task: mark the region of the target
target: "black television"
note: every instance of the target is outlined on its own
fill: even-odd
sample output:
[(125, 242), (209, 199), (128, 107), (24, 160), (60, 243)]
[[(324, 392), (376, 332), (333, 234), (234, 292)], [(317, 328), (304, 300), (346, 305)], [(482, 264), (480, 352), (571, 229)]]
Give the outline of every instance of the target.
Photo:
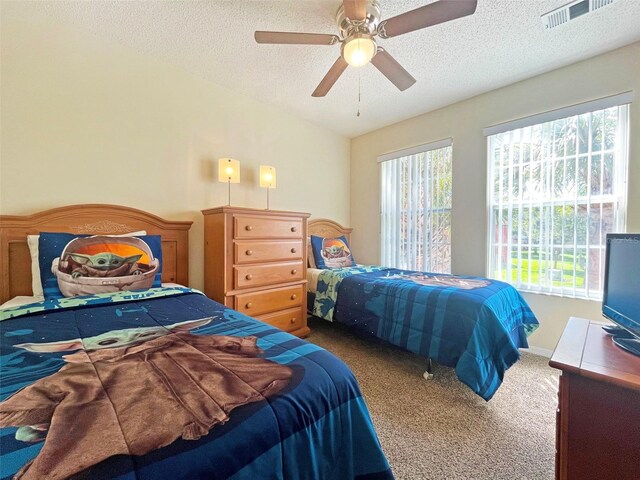
[(602, 314), (622, 329), (618, 333), (614, 332), (613, 340), (616, 345), (630, 352), (640, 356), (640, 234), (625, 233), (606, 234), (606, 249)]

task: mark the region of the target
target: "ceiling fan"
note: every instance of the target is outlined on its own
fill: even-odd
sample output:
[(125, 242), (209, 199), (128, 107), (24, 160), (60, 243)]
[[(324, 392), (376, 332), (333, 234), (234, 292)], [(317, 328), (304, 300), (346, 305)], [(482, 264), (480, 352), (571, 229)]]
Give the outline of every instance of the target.
[(312, 94), (313, 98), (325, 96), (348, 66), (363, 66), (370, 62), (399, 89), (403, 92), (417, 81), (384, 49), (376, 44), (375, 36), (386, 39), (473, 14), (476, 10), (477, 0), (440, 0), (385, 20), (380, 21), (380, 9), (376, 0), (344, 0), (336, 13), (336, 20), (340, 31), (339, 35), (310, 33), (255, 31), (255, 42), (262, 44), (291, 44), (330, 45), (341, 44), (341, 55), (335, 62)]

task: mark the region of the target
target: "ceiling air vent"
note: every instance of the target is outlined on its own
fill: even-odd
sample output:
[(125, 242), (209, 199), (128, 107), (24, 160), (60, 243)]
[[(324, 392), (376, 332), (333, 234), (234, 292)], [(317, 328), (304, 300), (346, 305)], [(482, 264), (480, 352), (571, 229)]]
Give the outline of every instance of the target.
[(578, 17), (613, 3), (617, 0), (576, 0), (561, 7), (545, 14), (541, 16), (543, 24), (546, 29), (554, 28)]

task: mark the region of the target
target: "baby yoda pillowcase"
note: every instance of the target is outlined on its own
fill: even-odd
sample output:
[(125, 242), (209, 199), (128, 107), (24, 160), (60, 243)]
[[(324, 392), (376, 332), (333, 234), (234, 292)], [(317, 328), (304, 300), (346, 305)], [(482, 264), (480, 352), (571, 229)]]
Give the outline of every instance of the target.
[[(39, 260), (41, 280), (45, 299), (59, 298), (67, 296), (101, 293), (108, 291), (127, 290), (161, 286), (162, 260), (161, 239), (160, 235), (146, 235), (138, 237), (118, 237), (81, 235), (65, 233), (53, 233), (41, 232), (39, 240)], [(88, 246), (80, 244), (74, 253), (78, 254), (75, 259), (66, 253), (64, 258), (60, 258), (64, 251), (72, 242), (80, 239), (91, 239)], [(138, 249), (150, 249), (150, 255), (145, 256), (144, 252), (134, 251), (136, 246), (130, 244), (132, 239), (142, 241)], [(132, 274), (139, 276), (146, 273), (145, 279), (152, 276), (148, 286), (138, 283), (142, 278), (131, 278)], [(130, 280), (119, 286), (117, 279), (112, 276), (125, 277)], [(64, 279), (65, 283), (66, 296), (61, 290), (58, 278)], [(111, 285), (111, 288), (90, 288), (91, 284)], [(155, 268), (147, 268), (152, 256)], [(124, 241), (118, 239), (129, 239)]]
[(66, 298), (82, 295), (94, 295), (133, 290), (142, 290), (151, 288), (160, 266), (159, 261), (155, 259), (150, 248), (142, 239), (134, 237), (117, 237), (93, 236), (92, 237), (76, 238), (67, 244), (60, 257), (53, 260), (52, 271), (57, 278), (59, 289)]
[(320, 269), (329, 269), (355, 266), (356, 264), (345, 236), (331, 238), (327, 238), (311, 235), (311, 244), (316, 267)]
[[(27, 241), (31, 259), (32, 285), (32, 294), (38, 301), (42, 301), (44, 297), (43, 289), (41, 281), (40, 267), (39, 262), (39, 240), (40, 236), (39, 233), (34, 235), (27, 235)], [(139, 231), (131, 232), (123, 234), (109, 235), (110, 236), (143, 236), (147, 233), (144, 229)]]

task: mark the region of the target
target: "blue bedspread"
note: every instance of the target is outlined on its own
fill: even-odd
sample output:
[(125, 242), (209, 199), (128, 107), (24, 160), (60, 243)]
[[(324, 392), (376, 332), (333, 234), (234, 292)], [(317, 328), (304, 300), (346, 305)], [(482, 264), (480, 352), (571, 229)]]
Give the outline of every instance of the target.
[(502, 383), (504, 372), (520, 358), (519, 348), (528, 348), (527, 336), (537, 328), (538, 322), (530, 308), (515, 288), (503, 282), (481, 278), (430, 274), (378, 267), (357, 267), (348, 269), (326, 270), (319, 275), (313, 315), (344, 324), (415, 353), (427, 356), (444, 365), (454, 367), (458, 378), (484, 399), (489, 400)]
[[(49, 422), (43, 418), (33, 427), (21, 427), (20, 418), (38, 411), (50, 403), (59, 410), (71, 394), (63, 388), (83, 389), (88, 386), (67, 382), (57, 390), (33, 392), (34, 386), (52, 384), (62, 371), (91, 360), (100, 381), (106, 381), (101, 372), (112, 372), (120, 359), (108, 355), (127, 342), (123, 355), (130, 359), (141, 354), (164, 376), (174, 362), (165, 350), (168, 337), (175, 336), (174, 348), (190, 348), (218, 336), (228, 348), (219, 359), (243, 353), (243, 345), (257, 344), (260, 353), (245, 355), (238, 364), (216, 364), (219, 370), (235, 372), (226, 379), (243, 387), (235, 376), (250, 362), (260, 362), (265, 371), (286, 369), (288, 383), (276, 393), (236, 407), (227, 406), (230, 417), (203, 434), (195, 430), (142, 455), (114, 455), (82, 471), (79, 478), (158, 479), (381, 479), (393, 477), (381, 449), (357, 382), (348, 367), (335, 356), (319, 347), (227, 308), (197, 293), (183, 293), (169, 297), (144, 299), (115, 304), (99, 304), (34, 313), (0, 322), (1, 349), (0, 354), (0, 425), (10, 425), (0, 429), (0, 479), (12, 478), (21, 468), (29, 478), (30, 468), (24, 467), (47, 451), (49, 441), (68, 442), (63, 451), (108, 449), (112, 440), (106, 432), (99, 442), (90, 443), (86, 434), (94, 426), (87, 424), (91, 403), (81, 404), (76, 418), (67, 425), (60, 425), (60, 415)], [(113, 410), (124, 417), (135, 410), (150, 432), (161, 430), (160, 412), (146, 409), (145, 402), (157, 402), (156, 398), (138, 398), (124, 406), (111, 397), (114, 389), (111, 385), (106, 393)], [(148, 377), (128, 375), (124, 380), (128, 389), (142, 388)], [(123, 419), (119, 418), (126, 445), (145, 444), (145, 438), (132, 438)], [(24, 395), (30, 403), (37, 393), (37, 403), (28, 408), (12, 405), (10, 401)], [(183, 370), (178, 360), (175, 371), (193, 380), (196, 374)], [(237, 339), (240, 350), (234, 352), (229, 336)], [(172, 385), (172, 378), (164, 378), (159, 388)], [(190, 400), (191, 393), (182, 395), (186, 409)], [(167, 423), (182, 412), (176, 409), (175, 414), (164, 418)], [(97, 364), (97, 358), (110, 363), (108, 368)], [(213, 394), (212, 400), (225, 407)], [(104, 416), (97, 415), (94, 421), (102, 421)], [(99, 351), (103, 357), (92, 356)]]

